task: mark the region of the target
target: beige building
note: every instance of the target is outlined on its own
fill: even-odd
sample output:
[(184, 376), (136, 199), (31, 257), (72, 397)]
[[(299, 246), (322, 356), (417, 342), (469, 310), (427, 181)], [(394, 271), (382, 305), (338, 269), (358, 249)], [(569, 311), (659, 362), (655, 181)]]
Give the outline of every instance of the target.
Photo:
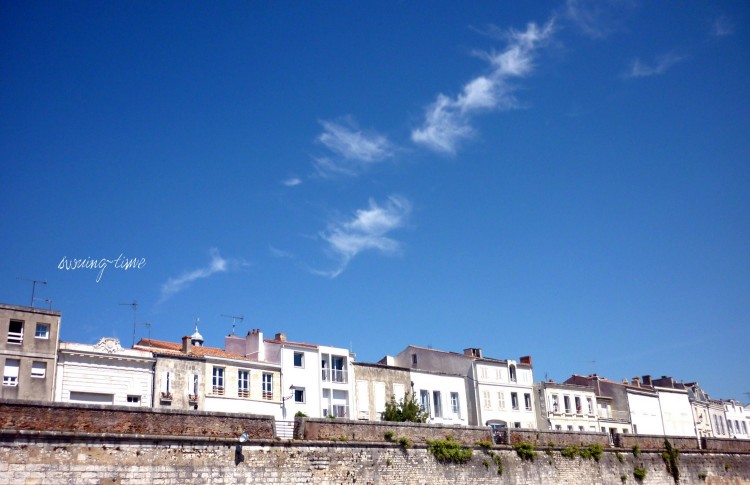
[(55, 375), (61, 316), (62, 312), (29, 307), (0, 304), (0, 365), (3, 375), (3, 384), (0, 388), (0, 398), (4, 398), (43, 401), (52, 401)]
[(379, 364), (356, 362), (353, 364), (356, 383), (356, 401), (357, 413), (350, 419), (357, 419), (375, 421), (381, 420), (384, 412), (386, 403), (393, 396), (396, 402), (403, 400), (407, 392), (413, 392), (411, 386), (410, 370), (406, 368)]

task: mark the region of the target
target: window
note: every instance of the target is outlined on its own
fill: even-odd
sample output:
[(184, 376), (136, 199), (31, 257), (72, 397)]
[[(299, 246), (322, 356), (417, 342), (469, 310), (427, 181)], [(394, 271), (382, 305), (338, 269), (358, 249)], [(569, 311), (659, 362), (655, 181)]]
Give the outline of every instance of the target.
[(238, 397), (246, 398), (249, 397), (249, 371), (243, 370), (238, 370)]
[(303, 368), (304, 366), (304, 354), (301, 352), (294, 352), (293, 357), (293, 361), (294, 367)]
[(439, 391), (433, 391), (434, 416), (437, 417), (442, 417), (441, 394)]
[(745, 421), (743, 421), (741, 422), (743, 434), (747, 434), (748, 433), (747, 428)]
[(412, 354), (411, 357), (411, 362), (413, 366), (416, 366), (417, 364), (418, 359), (417, 358), (417, 354)]
[(488, 377), (488, 370), (486, 366), (480, 366), (479, 368), (480, 374), (480, 378), (483, 379), (487, 379)]
[(188, 382), (188, 394), (189, 400), (193, 401), (197, 400), (199, 382), (199, 378), (198, 374), (193, 374), (191, 379)]
[(515, 422), (514, 424), (514, 428), (521, 428), (521, 423), (519, 422)]
[(517, 381), (516, 370), (516, 366), (514, 365), (510, 365), (509, 368), (509, 372), (510, 380), (511, 382), (515, 382)]
[(423, 409), (424, 410), (429, 413), (430, 409), (430, 402), (429, 391), (425, 390), (420, 390), (420, 403)]
[(161, 373), (160, 390), (160, 400), (165, 403), (170, 403), (172, 398), (173, 377), (173, 373), (170, 371), (165, 371)]
[(525, 404), (525, 410), (527, 411), (531, 411), (532, 409), (532, 403), (531, 394), (527, 393), (524, 394)]
[(273, 400), (273, 387), (272, 374), (268, 373), (263, 373), (262, 380), (262, 396), (264, 400)]
[(46, 339), (50, 338), (49, 337), (49, 325), (40, 323), (36, 324), (35, 334), (35, 338)]
[(18, 379), (20, 363), (20, 360), (16, 359), (5, 359), (3, 386), (18, 386)]
[(555, 425), (555, 430), (559, 431), (563, 430), (562, 429), (561, 425)]
[(21, 344), (23, 340), (23, 328), (24, 322), (17, 320), (10, 320), (8, 334), (7, 339), (7, 343), (12, 344)]
[(728, 431), (730, 434), (734, 432), (733, 429), (732, 420), (728, 419), (727, 420), (727, 427)]
[(579, 396), (575, 396), (574, 399), (574, 401), (576, 409), (576, 414), (582, 414), (581, 398)]
[(515, 410), (519, 410), (519, 407), (518, 394), (512, 391), (511, 395), (511, 399), (512, 409)]
[(581, 432), (585, 431), (585, 430), (584, 426), (579, 426), (578, 428)]
[(141, 396), (132, 395), (128, 395), (127, 398), (127, 402), (130, 403), (140, 403), (141, 399)]
[(559, 397), (557, 394), (553, 394), (552, 397), (552, 410), (555, 414), (559, 412)]
[(456, 392), (452, 392), (450, 393), (451, 405), (451, 412), (456, 415), (460, 415), (459, 394)]
[(482, 392), (483, 400), (483, 408), (488, 410), (492, 408), (491, 403), (490, 392), (488, 391), (484, 391)]
[(567, 425), (567, 430), (569, 431), (573, 431), (574, 429), (572, 425)]
[(44, 378), (46, 375), (46, 369), (47, 365), (46, 362), (36, 362), (36, 361), (32, 363), (31, 378)]
[(566, 395), (563, 397), (564, 405), (564, 412), (567, 414), (571, 413), (571, 408), (570, 397)]
[(347, 382), (345, 369), (344, 364), (344, 358), (339, 356), (333, 356), (331, 360), (332, 360), (332, 382), (345, 383)]
[(223, 395), (224, 393), (224, 375), (225, 369), (222, 367), (213, 367), (212, 374), (212, 394)]
[(501, 391), (497, 393), (498, 408), (499, 410), (503, 410), (505, 409), (505, 405), (504, 392)]
[(590, 415), (594, 414), (593, 413), (593, 403), (592, 398), (586, 398), (587, 404), (587, 413)]
[(297, 403), (305, 403), (305, 392), (304, 388), (294, 388), (294, 402)]

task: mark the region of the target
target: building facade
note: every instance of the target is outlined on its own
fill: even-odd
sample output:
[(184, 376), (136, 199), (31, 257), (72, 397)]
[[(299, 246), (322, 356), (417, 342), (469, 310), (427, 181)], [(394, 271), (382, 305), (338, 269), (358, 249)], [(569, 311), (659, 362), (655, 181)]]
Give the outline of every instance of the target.
[(412, 393), (410, 370), (406, 368), (377, 363), (378, 364), (356, 362), (353, 364), (356, 383), (355, 389), (356, 395), (356, 413), (353, 418), (364, 420), (381, 421), (385, 410), (386, 403), (392, 398), (397, 402), (403, 400), (407, 392)]
[(0, 365), (3, 375), (3, 382), (0, 388), (0, 398), (45, 401), (52, 401), (53, 397), (61, 316), (61, 312), (28, 307), (0, 304)]
[(122, 348), (119, 341), (114, 338), (101, 338), (97, 344), (92, 345), (76, 343), (61, 343), (59, 347), (55, 386), (54, 401), (67, 402), (147, 407), (153, 406), (152, 391), (155, 360), (150, 352)]
[(592, 386), (586, 386), (549, 382), (534, 383), (535, 407), (539, 429), (546, 429), (560, 431), (575, 431), (600, 432), (597, 414), (597, 404), (596, 395)]

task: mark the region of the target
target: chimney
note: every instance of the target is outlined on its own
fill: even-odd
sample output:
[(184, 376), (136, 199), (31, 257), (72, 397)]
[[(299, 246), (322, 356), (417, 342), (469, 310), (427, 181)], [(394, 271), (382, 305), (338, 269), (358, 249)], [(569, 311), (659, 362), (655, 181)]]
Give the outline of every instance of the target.
[(480, 348), (468, 348), (464, 349), (464, 355), (472, 357), (481, 358), (482, 358), (482, 349)]
[(652, 380), (650, 375), (645, 375), (643, 376), (642, 377), (642, 382), (644, 386), (648, 386), (651, 387), (652, 385)]
[(636, 387), (640, 387), (640, 378), (637, 376), (636, 376), (632, 378), (632, 385)]
[(245, 356), (252, 359), (256, 359), (259, 361), (265, 361), (265, 347), (263, 339), (263, 332), (259, 329), (252, 329), (246, 337), (245, 342), (246, 342), (245, 349)]
[(276, 333), (275, 336), (275, 340), (285, 342), (287, 341), (286, 334), (284, 333)]
[(529, 354), (528, 356), (521, 356), (519, 360), (521, 364), (525, 364), (531, 366), (532, 366), (532, 358)]
[(182, 349), (181, 349), (183, 353), (190, 353), (192, 350), (192, 345), (191, 336), (183, 336), (182, 339)]

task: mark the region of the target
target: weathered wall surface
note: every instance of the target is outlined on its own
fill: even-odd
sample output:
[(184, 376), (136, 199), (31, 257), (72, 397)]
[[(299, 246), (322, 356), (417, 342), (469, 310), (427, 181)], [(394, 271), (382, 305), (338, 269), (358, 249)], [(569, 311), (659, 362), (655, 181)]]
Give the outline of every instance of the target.
[(252, 438), (274, 438), (274, 421), (272, 417), (224, 413), (209, 413), (193, 411), (172, 411), (143, 408), (42, 402), (23, 402), (8, 400), (0, 400), (0, 430), (11, 430), (106, 433), (137, 435), (198, 436), (218, 438), (235, 438), (244, 432)]
[(605, 447), (609, 447), (609, 436), (605, 433), (577, 432), (578, 433), (549, 431), (521, 430), (511, 429), (502, 434), (506, 444), (513, 444), (521, 442), (528, 442), (538, 446), (559, 446), (580, 445), (599, 444)]
[(479, 441), (491, 441), (490, 429), (487, 427), (441, 426), (413, 423), (379, 422), (373, 422), (333, 419), (314, 419), (306, 418), (297, 420), (296, 437), (308, 440), (328, 440), (378, 442), (388, 441), (385, 437), (385, 432), (392, 432), (394, 441), (401, 437), (407, 437), (415, 443), (425, 443), (429, 439), (440, 439), (450, 436), (460, 443), (473, 446)]
[[(693, 437), (681, 437), (645, 435), (620, 434), (617, 439), (618, 445), (622, 448), (631, 449), (637, 444), (641, 449), (662, 450), (665, 448), (665, 438), (668, 439), (672, 446), (681, 450), (694, 450), (699, 449), (699, 443), (697, 438)], [(740, 440), (733, 440), (737, 442)]]
[(714, 451), (743, 452), (750, 453), (750, 440), (725, 439), (721, 438), (702, 438), (702, 448), (706, 450)]
[[(359, 484), (450, 485), (463, 484), (548, 485), (565, 484), (588, 485), (621, 484), (623, 475), (627, 484), (668, 485), (674, 482), (658, 452), (645, 452), (636, 457), (629, 453), (605, 452), (600, 461), (566, 458), (554, 451), (540, 452), (533, 462), (521, 460), (513, 450), (497, 447), (491, 451), (502, 459), (503, 469), (501, 476), (488, 451), (475, 449), (469, 462), (462, 465), (438, 463), (423, 445), (406, 450), (395, 444), (267, 441), (247, 442), (238, 450), (236, 441), (180, 440), (131, 440), (114, 437), (59, 437), (38, 434), (22, 436), (0, 431), (0, 484), (79, 484), (86, 485), (207, 484)], [(680, 454), (679, 465), (682, 485), (729, 485), (750, 484), (750, 462), (748, 455), (699, 453)], [(632, 474), (636, 466), (646, 469), (646, 477), (639, 483)]]

